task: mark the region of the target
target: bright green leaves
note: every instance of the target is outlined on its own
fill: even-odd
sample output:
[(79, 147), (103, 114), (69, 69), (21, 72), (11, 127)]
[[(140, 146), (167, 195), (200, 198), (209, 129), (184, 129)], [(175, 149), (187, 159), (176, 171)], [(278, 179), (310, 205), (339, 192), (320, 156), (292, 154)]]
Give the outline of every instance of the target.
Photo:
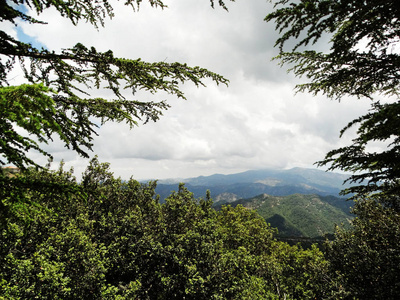
[[(70, 171), (27, 170), (22, 176), (13, 178), (13, 183), (1, 196), (8, 209), (1, 209), (0, 238), (0, 293), (10, 298), (30, 298), (34, 295), (43, 299), (133, 299), (252, 299), (256, 298), (265, 299), (319, 299), (335, 293), (336, 289), (327, 272), (327, 263), (319, 249), (304, 250), (273, 240), (274, 230), (253, 211), (240, 207), (224, 207), (219, 211), (213, 210), (211, 199), (194, 199), (192, 194), (182, 185), (163, 204), (159, 203), (154, 191), (155, 183), (141, 184), (134, 180), (124, 181), (113, 177), (108, 164), (103, 164), (94, 159), (83, 174), (81, 183), (77, 184)], [(46, 184), (39, 185), (34, 189), (21, 188), (24, 182), (39, 182), (39, 178)]]
[(245, 247), (253, 253), (257, 253), (258, 254), (268, 252), (270, 248), (270, 242), (272, 241), (275, 230), (271, 229), (259, 215), (253, 210), (249, 210), (239, 205), (234, 208), (228, 206), (222, 207), (221, 211), (218, 216), (218, 221), (221, 226), (221, 233), (223, 234), (224, 244), (228, 249), (236, 249), (242, 245), (246, 245)]
[(84, 156), (88, 156), (81, 146), (91, 149), (92, 145), (91, 143), (94, 125), (87, 115), (78, 115), (89, 104), (82, 101), (78, 102), (69, 102), (57, 97), (55, 93), (47, 87), (40, 84), (35, 85), (23, 85), (15, 87), (6, 87), (0, 88), (0, 107), (1, 115), (0, 119), (1, 135), (0, 153), (7, 161), (0, 161), (1, 164), (11, 163), (18, 167), (23, 169), (30, 165), (35, 165), (35, 162), (30, 159), (26, 154), (31, 150), (35, 150), (49, 157), (52, 155), (41, 149), (38, 143), (47, 143), (52, 140), (53, 134), (57, 134), (67, 147), (71, 148)]
[[(19, 167), (24, 167), (25, 165), (34, 163), (25, 154), (32, 149), (40, 151), (45, 154), (39, 147), (38, 142), (47, 142), (51, 137), (52, 132), (57, 132), (61, 131), (61, 124), (57, 123), (54, 117), (56, 110), (55, 103), (51, 97), (49, 88), (39, 85), (23, 85), (16, 87), (6, 87), (0, 88), (0, 109), (1, 113), (0, 120), (0, 137), (0, 154), (8, 160), (6, 161), (0, 161), (1, 164), (12, 163)], [(36, 141), (29, 137), (24, 137), (16, 131), (15, 125), (25, 130), (31, 134), (37, 137)]]

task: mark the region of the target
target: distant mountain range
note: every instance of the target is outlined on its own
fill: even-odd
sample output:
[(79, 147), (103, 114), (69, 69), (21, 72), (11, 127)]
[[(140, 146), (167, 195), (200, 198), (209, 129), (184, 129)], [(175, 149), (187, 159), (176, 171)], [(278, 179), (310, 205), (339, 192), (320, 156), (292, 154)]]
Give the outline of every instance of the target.
[(268, 223), (277, 228), (281, 237), (301, 237), (314, 238), (333, 233), (335, 224), (341, 224), (348, 225), (353, 216), (349, 213), (352, 203), (339, 196), (339, 191), (350, 186), (342, 184), (349, 176), (342, 174), (322, 171), (316, 169), (294, 168), (287, 170), (253, 170), (235, 174), (226, 175), (218, 174), (185, 179), (177, 179), (159, 180), (156, 191), (162, 201), (171, 194), (171, 191), (177, 191), (179, 183), (183, 182), (196, 198), (204, 197), (209, 189), (213, 199), (215, 208), (219, 209), (224, 204), (235, 206), (240, 204), (249, 209), (255, 209)]
[(160, 196), (163, 201), (173, 190), (178, 190), (178, 182), (183, 182), (190, 191), (193, 192), (196, 198), (205, 196), (207, 190), (210, 190), (214, 203), (223, 202), (227, 203), (241, 199), (254, 197), (261, 194), (266, 194), (274, 196), (285, 196), (293, 194), (317, 194), (323, 196), (331, 195), (338, 197), (340, 191), (349, 186), (342, 183), (349, 177), (343, 174), (322, 171), (316, 169), (295, 168), (287, 170), (253, 170), (240, 173), (227, 175), (217, 174), (209, 176), (202, 176), (194, 178), (159, 180), (156, 191)]

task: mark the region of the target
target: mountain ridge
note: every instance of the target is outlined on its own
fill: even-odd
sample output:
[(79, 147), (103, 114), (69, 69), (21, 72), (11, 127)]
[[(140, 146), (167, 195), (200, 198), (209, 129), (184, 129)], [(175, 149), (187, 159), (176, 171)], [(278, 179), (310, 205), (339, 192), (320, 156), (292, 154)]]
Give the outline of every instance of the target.
[(216, 174), (172, 181), (173, 179), (158, 181), (156, 191), (162, 202), (174, 190), (178, 190), (178, 186), (181, 181), (193, 193), (195, 198), (205, 197), (207, 189), (209, 190), (216, 209), (227, 204), (235, 206), (240, 204), (249, 209), (254, 209), (273, 227), (278, 228), (280, 237), (299, 238), (316, 238), (333, 233), (335, 224), (348, 224), (353, 217), (350, 213), (351, 202), (340, 196), (339, 192), (350, 185), (342, 183), (349, 177), (347, 175), (314, 169), (295, 168), (287, 170), (276, 170), (270, 169), (254, 170), (228, 175)]
[(205, 196), (207, 190), (210, 190), (212, 199), (217, 202), (222, 201), (229, 202), (233, 199), (248, 198), (256, 196), (263, 193), (275, 196), (284, 196), (297, 193), (302, 194), (316, 194), (324, 196), (332, 195), (338, 197), (341, 190), (351, 185), (342, 183), (348, 178), (348, 175), (331, 172), (327, 172), (317, 169), (293, 168), (286, 170), (267, 169), (257, 170), (251, 170), (239, 173), (225, 175), (221, 174), (215, 174), (208, 176), (201, 176), (184, 179), (176, 179), (158, 180), (156, 191), (160, 196), (162, 201), (174, 190), (178, 190), (178, 184), (182, 182), (197, 198)]

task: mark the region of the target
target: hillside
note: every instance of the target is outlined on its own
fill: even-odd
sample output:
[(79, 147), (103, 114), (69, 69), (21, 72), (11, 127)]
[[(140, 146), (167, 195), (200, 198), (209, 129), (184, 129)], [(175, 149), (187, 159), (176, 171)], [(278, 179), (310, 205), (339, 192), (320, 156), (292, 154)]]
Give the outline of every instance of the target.
[[(343, 199), (330, 196), (326, 197), (317, 195), (307, 195), (297, 194), (281, 197), (262, 194), (252, 198), (238, 200), (229, 204), (233, 206), (240, 204), (249, 209), (254, 209), (268, 222), (274, 227), (278, 228), (279, 236), (304, 237), (308, 237), (315, 238), (329, 233), (333, 233), (335, 224), (348, 224), (352, 217), (348, 209), (351, 203)], [(217, 208), (222, 205), (217, 205)]]
[(295, 168), (288, 170), (255, 170), (234, 174), (227, 175), (217, 174), (209, 176), (202, 176), (194, 178), (159, 180), (156, 191), (160, 196), (162, 201), (174, 190), (178, 190), (178, 182), (184, 182), (190, 191), (194, 193), (195, 197), (204, 197), (207, 190), (210, 190), (213, 199), (215, 203), (223, 202), (227, 203), (244, 198), (250, 198), (262, 194), (266, 194), (274, 196), (285, 196), (293, 194), (316, 194), (324, 196), (332, 195), (339, 196), (339, 192), (349, 185), (343, 185), (344, 180), (348, 178), (346, 175), (314, 169)]
[(349, 185), (343, 185), (346, 175), (314, 169), (294, 168), (289, 170), (255, 170), (234, 174), (226, 175), (218, 174), (178, 180), (171, 179), (159, 181), (156, 190), (162, 201), (174, 190), (178, 190), (178, 182), (184, 182), (186, 186), (197, 198), (205, 196), (207, 190), (210, 190), (214, 205), (217, 209), (224, 204), (230, 204), (234, 206), (241, 204), (247, 208), (254, 209), (274, 227), (278, 228), (280, 236), (301, 237), (309, 237), (314, 238), (329, 233), (333, 233), (335, 224), (347, 224), (352, 217), (349, 212), (352, 204), (339, 196), (339, 192)]

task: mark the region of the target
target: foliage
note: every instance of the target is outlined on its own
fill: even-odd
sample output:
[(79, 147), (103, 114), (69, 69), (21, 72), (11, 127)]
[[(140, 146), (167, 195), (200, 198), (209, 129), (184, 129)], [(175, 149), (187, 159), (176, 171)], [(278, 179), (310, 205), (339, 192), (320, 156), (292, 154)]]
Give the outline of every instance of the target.
[(350, 215), (350, 208), (345, 204), (350, 204), (346, 200), (334, 197), (323, 197), (316, 195), (308, 195), (296, 194), (280, 197), (263, 194), (252, 198), (239, 200), (229, 203), (233, 206), (240, 204), (249, 209), (253, 209), (270, 224), (278, 229), (278, 233), (280, 237), (310, 237), (315, 238), (324, 236), (325, 234), (334, 233), (335, 225), (343, 223), (348, 225), (353, 216)]
[[(380, 193), (374, 196), (384, 196), (379, 198), (384, 203), (400, 211), (399, 203), (394, 195), (400, 195), (400, 189), (399, 181), (400, 175), (400, 138), (399, 134), (400, 130), (400, 102), (388, 104), (383, 104), (375, 103), (371, 112), (352, 121), (342, 130), (341, 134), (355, 124), (359, 124), (358, 132), (358, 137), (353, 140), (353, 145), (330, 151), (320, 165), (331, 164), (330, 169), (340, 169), (346, 171), (350, 171), (354, 174), (347, 181), (359, 183), (367, 180), (368, 184), (364, 186), (359, 186), (355, 185), (344, 190), (344, 193), (355, 193), (359, 195), (365, 195), (378, 192)], [(389, 144), (386, 150), (379, 152), (366, 151), (372, 142), (385, 142)], [(385, 197), (385, 195), (392, 195), (392, 197)]]
[[(298, 76), (306, 76), (310, 82), (296, 86), (299, 91), (308, 91), (314, 94), (321, 93), (340, 100), (344, 96), (366, 97), (373, 100), (371, 112), (352, 121), (341, 131), (342, 136), (350, 127), (359, 126), (358, 135), (351, 145), (329, 152), (323, 161), (318, 162), (319, 166), (330, 165), (330, 170), (339, 169), (357, 173), (348, 180), (359, 185), (343, 192), (366, 194), (378, 191), (388, 194), (398, 192), (398, 161), (399, 151), (398, 100), (390, 103), (382, 104), (373, 98), (378, 94), (397, 98), (400, 81), (398, 43), (400, 39), (400, 11), (397, 1), (365, 0), (303, 0), (289, 3), (289, 0), (280, 0), (275, 3), (276, 10), (266, 16), (265, 21), (275, 21), (280, 36), (276, 42), (281, 52), (277, 58), (284, 64), (292, 64), (291, 70)], [(329, 39), (330, 51), (320, 52), (308, 49), (319, 42)], [(387, 151), (373, 152), (370, 147), (375, 141), (383, 142), (387, 147)], [(290, 44), (292, 39), (298, 40), (290, 52), (284, 51), (286, 45)], [(367, 185), (360, 185), (362, 181), (367, 181)]]
[[(327, 244), (327, 257), (331, 264), (331, 270), (339, 275), (341, 284), (348, 293), (345, 299), (397, 299), (399, 294), (400, 255), (399, 234), (399, 214), (400, 210), (399, 193), (399, 131), (399, 108), (398, 93), (400, 81), (398, 43), (400, 39), (400, 8), (397, 1), (363, 0), (344, 1), (322, 0), (302, 0), (291, 3), (287, 0), (276, 1), (276, 10), (266, 17), (267, 21), (274, 20), (281, 35), (276, 43), (281, 52), (278, 57), (282, 63), (295, 64), (291, 69), (297, 76), (306, 76), (310, 82), (297, 86), (298, 91), (308, 91), (314, 94), (322, 93), (332, 98), (340, 99), (344, 96), (366, 97), (372, 99), (372, 107), (369, 113), (350, 122), (341, 132), (341, 136), (350, 128), (357, 126), (357, 136), (351, 145), (330, 151), (322, 161), (318, 162), (319, 166), (329, 165), (330, 170), (339, 169), (353, 173), (348, 181), (357, 184), (342, 193), (356, 193), (353, 199), (358, 199), (355, 203), (354, 212), (357, 216), (351, 229), (338, 228), (335, 241)], [(314, 45), (326, 38), (330, 39), (331, 49), (325, 53), (309, 50), (310, 44)], [(290, 52), (285, 52), (283, 47), (295, 38), (297, 42)], [(373, 99), (379, 94), (392, 98), (385, 103)], [(379, 152), (372, 150), (377, 141), (379, 146), (385, 145), (386, 149)], [(303, 46), (303, 52), (298, 51)], [(360, 185), (366, 181), (367, 185)]]
[[(163, 111), (170, 106), (164, 101), (154, 102), (136, 100), (122, 91), (127, 89), (134, 94), (136, 90), (144, 90), (154, 94), (159, 90), (186, 99), (179, 87), (180, 83), (191, 82), (198, 86), (205, 86), (204, 79), (208, 78), (217, 83), (227, 84), (228, 80), (219, 75), (197, 66), (191, 67), (181, 63), (156, 62), (151, 63), (136, 59), (116, 58), (111, 51), (99, 52), (93, 47), (88, 47), (80, 43), (59, 53), (42, 48), (38, 49), (11, 36), (4, 31), (0, 31), (0, 131), (1, 141), (0, 146), (1, 164), (11, 163), (22, 169), (37, 164), (25, 154), (30, 150), (36, 150), (45, 156), (52, 157), (39, 143), (51, 141), (54, 135), (58, 136), (64, 144), (84, 157), (88, 157), (88, 151), (92, 150), (92, 140), (99, 123), (103, 124), (108, 121), (125, 122), (132, 128), (140, 121), (145, 122), (158, 120)], [(75, 26), (81, 21), (89, 22), (96, 27), (104, 25), (104, 18), (113, 16), (113, 10), (109, 1), (84, 1), (80, 0), (68, 1), (20, 1), (14, 0), (10, 2), (1, 1), (0, 22), (9, 22), (18, 27), (18, 19), (31, 24), (39, 23), (45, 25), (42, 21), (32, 18), (26, 10), (40, 15), (45, 9), (56, 8), (61, 16), (69, 19)], [(22, 66), (27, 83), (19, 86), (9, 86), (9, 73), (18, 62)], [(90, 96), (88, 92), (92, 88), (105, 88), (112, 91), (114, 99), (95, 98)], [(161, 0), (149, 0), (151, 6), (163, 8), (167, 7)], [(129, 0), (124, 3), (134, 8), (139, 8), (141, 0)], [(222, 1), (218, 3), (226, 8)]]
[[(114, 178), (108, 169), (108, 164), (101, 164), (95, 158), (83, 174), (82, 183), (77, 183), (71, 171), (30, 170), (16, 178), (2, 177), (3, 188), (8, 184), (10, 189), (1, 189), (2, 195), (0, 250), (0, 294), (6, 299), (181, 299), (326, 299), (342, 291), (336, 285), (336, 279), (328, 273), (329, 265), (320, 251), (316, 248), (305, 250), (272, 239), (274, 231), (256, 212), (240, 207), (225, 206), (218, 212), (213, 209), (211, 198), (196, 200), (182, 184), (177, 192), (173, 192), (164, 204), (160, 204), (154, 192), (155, 183), (141, 184), (134, 180), (124, 181)], [(33, 189), (23, 189), (24, 183), (39, 181), (49, 184)]]
[(354, 227), (350, 230), (337, 229), (335, 241), (327, 245), (327, 257), (331, 263), (334, 270), (340, 273), (343, 278), (343, 284), (346, 290), (354, 297), (358, 299), (397, 299), (400, 292), (400, 213), (392, 208), (385, 207), (374, 199), (366, 199), (357, 201), (353, 212), (358, 216), (353, 222)]
[[(373, 93), (378, 92), (388, 95), (397, 95), (399, 84), (400, 74), (396, 71), (399, 66), (399, 59), (394, 48), (399, 41), (400, 31), (399, 8), (395, 0), (386, 1), (376, 0), (367, 1), (363, 0), (304, 0), (288, 3), (288, 0), (280, 0), (275, 2), (275, 7), (284, 6), (267, 15), (266, 21), (275, 21), (277, 29), (281, 34), (275, 45), (280, 47), (281, 53), (279, 57), (283, 63), (295, 63), (293, 70), (296, 75), (306, 75), (312, 82), (298, 86), (299, 90), (307, 90), (313, 93), (323, 92), (330, 97), (340, 97), (347, 95), (371, 97)], [(295, 52), (301, 47), (316, 43), (322, 38), (330, 37), (331, 48), (328, 54), (314, 51)], [(298, 40), (291, 52), (283, 52), (284, 47), (292, 38)]]

